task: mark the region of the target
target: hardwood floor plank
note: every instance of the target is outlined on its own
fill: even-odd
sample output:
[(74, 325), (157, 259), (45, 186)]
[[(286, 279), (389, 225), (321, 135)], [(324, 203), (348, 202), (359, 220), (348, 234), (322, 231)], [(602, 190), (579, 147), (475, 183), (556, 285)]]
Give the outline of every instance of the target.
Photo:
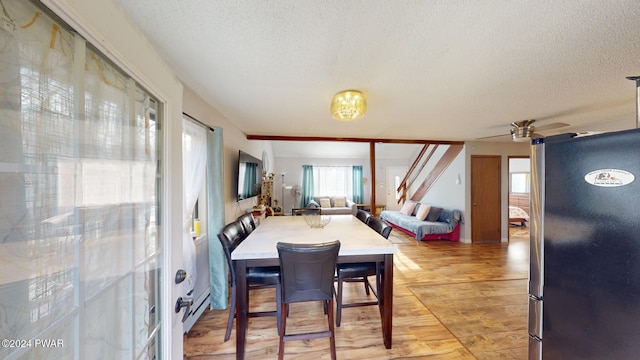
[[(360, 307), (343, 309), (341, 328), (336, 328), (336, 340), (338, 359), (523, 359), (527, 357), (528, 336), (527, 331), (528, 304), (527, 299), (528, 257), (528, 238), (511, 236), (511, 243), (485, 244), (465, 244), (446, 241), (419, 242), (407, 235), (394, 230), (388, 239), (398, 246), (398, 253), (394, 259), (394, 288), (393, 349), (386, 349), (382, 343), (380, 314), (375, 306)], [(224, 310), (207, 310), (184, 338), (184, 360), (235, 359), (235, 327), (229, 342), (223, 341), (228, 311)], [(277, 359), (278, 339), (274, 317), (249, 318), (246, 359)], [(321, 304), (293, 304), (287, 326), (306, 329), (327, 327)], [(285, 345), (285, 359), (330, 359), (328, 339), (316, 339), (311, 341), (289, 342)], [(267, 311), (276, 308), (273, 289), (250, 293), (251, 308)], [(345, 301), (363, 300), (367, 297), (361, 283), (344, 284)]]

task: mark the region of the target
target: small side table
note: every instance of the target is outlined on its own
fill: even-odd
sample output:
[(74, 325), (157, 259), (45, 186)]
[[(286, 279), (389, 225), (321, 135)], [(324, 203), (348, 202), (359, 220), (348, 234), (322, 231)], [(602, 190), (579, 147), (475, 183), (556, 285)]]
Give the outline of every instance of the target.
[(386, 210), (386, 205), (384, 204), (375, 204), (375, 211), (373, 212), (372, 213), (370, 204), (356, 204), (357, 208), (371, 213), (374, 215), (378, 214), (382, 211)]
[(376, 207), (375, 212), (376, 215), (379, 215), (382, 211), (386, 210), (386, 205), (384, 204), (376, 204), (375, 207)]
[(292, 210), (292, 214), (293, 216), (300, 215), (320, 215), (320, 208), (293, 208)]
[(253, 208), (252, 210), (252, 214), (254, 218), (256, 221), (257, 225), (260, 225), (261, 220), (265, 219), (266, 217), (266, 207), (261, 207), (263, 208)]

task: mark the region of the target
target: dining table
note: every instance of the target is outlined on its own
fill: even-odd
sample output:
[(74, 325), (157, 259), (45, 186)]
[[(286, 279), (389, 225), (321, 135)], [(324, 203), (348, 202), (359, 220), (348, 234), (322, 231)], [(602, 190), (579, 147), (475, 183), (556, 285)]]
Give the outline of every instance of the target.
[[(328, 223), (323, 228), (312, 228), (308, 223), (307, 216), (289, 216), (267, 217), (231, 254), (232, 260), (236, 275), (236, 359), (244, 359), (247, 339), (249, 293), (247, 287), (246, 274), (248, 268), (262, 266), (279, 266), (279, 259), (276, 244), (282, 242), (306, 244), (313, 243), (321, 243), (337, 240), (341, 243), (337, 263), (374, 262), (384, 263), (378, 297), (379, 298), (383, 343), (388, 350), (392, 347), (393, 272), (393, 257), (397, 250), (395, 245), (353, 215), (331, 215)], [(309, 215), (326, 217), (328, 215)]]

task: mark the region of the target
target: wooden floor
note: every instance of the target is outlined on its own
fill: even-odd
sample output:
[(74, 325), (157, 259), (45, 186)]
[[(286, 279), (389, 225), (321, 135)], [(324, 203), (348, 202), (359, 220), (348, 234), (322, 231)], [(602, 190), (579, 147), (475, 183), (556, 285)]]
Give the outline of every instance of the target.
[[(394, 229), (389, 239), (399, 247), (395, 257), (394, 280), (393, 349), (386, 349), (382, 343), (380, 316), (375, 306), (343, 309), (342, 327), (336, 329), (337, 356), (342, 359), (527, 359), (527, 319), (528, 236), (512, 236), (510, 243), (488, 244), (467, 244), (444, 241), (417, 242), (412, 238)], [(216, 359), (235, 359), (235, 328), (229, 341), (223, 341), (228, 312), (223, 310), (207, 311), (184, 338), (184, 358), (193, 360)], [(250, 318), (249, 324), (246, 359), (277, 359), (278, 338), (274, 318)], [(286, 329), (303, 330), (326, 326), (326, 321), (320, 304), (293, 304)], [(285, 343), (285, 359), (329, 359), (327, 338), (307, 341)], [(274, 290), (265, 290), (256, 294), (251, 292), (251, 308), (275, 309)], [(345, 299), (359, 299), (366, 297), (362, 284), (345, 284)]]

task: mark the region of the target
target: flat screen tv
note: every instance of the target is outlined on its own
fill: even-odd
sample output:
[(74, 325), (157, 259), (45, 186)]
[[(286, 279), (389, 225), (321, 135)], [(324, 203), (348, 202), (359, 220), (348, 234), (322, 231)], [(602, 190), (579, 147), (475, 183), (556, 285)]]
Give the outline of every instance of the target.
[(263, 167), (262, 161), (251, 155), (239, 150), (238, 163), (238, 173), (237, 180), (238, 178), (237, 189), (237, 201), (248, 199), (258, 196), (261, 192), (262, 175)]

